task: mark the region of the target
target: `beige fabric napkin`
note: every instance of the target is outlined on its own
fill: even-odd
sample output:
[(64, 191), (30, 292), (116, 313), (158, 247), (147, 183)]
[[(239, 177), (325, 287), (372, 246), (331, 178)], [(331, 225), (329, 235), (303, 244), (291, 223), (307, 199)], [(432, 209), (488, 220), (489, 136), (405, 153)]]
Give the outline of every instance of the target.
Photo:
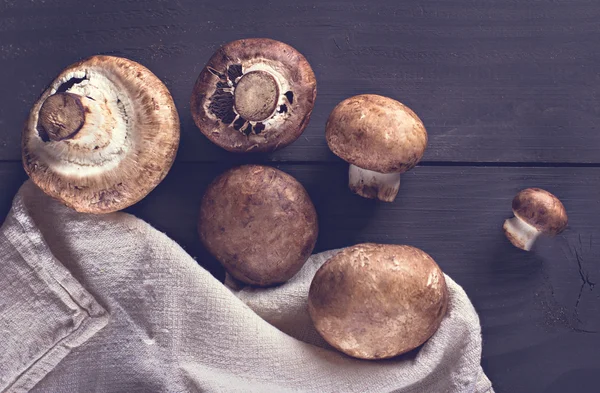
[(12, 209), (0, 232), (0, 392), (404, 392), (417, 393), (492, 392), (491, 385), (480, 367), (481, 343), (479, 320), (464, 291), (449, 277), (450, 299), (449, 312), (437, 333), (417, 351), (397, 359), (375, 362), (356, 360), (329, 349), (313, 328), (306, 310), (306, 293), (314, 272), (334, 251), (313, 256), (300, 273), (285, 285), (270, 289), (229, 288), (215, 279), (169, 238), (141, 220), (124, 213), (95, 216), (76, 213), (43, 195), (31, 182), (26, 182), (15, 198)]

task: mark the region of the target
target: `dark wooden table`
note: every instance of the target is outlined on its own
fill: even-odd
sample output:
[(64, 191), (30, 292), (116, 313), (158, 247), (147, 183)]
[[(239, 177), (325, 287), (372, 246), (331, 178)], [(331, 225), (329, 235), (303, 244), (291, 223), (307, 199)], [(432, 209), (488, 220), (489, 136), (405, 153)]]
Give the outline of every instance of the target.
[[(175, 99), (183, 126), (178, 160), (163, 184), (130, 211), (171, 236), (211, 272), (220, 277), (223, 270), (202, 248), (196, 236), (196, 218), (199, 200), (208, 182), (225, 168), (244, 162), (270, 163), (298, 178), (307, 188), (317, 208), (321, 225), (317, 251), (368, 241), (416, 245), (429, 253), (469, 294), (481, 317), (484, 343), (482, 363), (498, 392), (600, 392), (600, 287), (600, 201), (600, 3), (596, 0), (544, 0), (302, 1), (90, 0), (0, 0), (0, 209), (4, 218), (15, 192), (26, 177), (20, 165), (20, 129), (31, 104), (63, 66), (97, 53), (129, 57), (147, 66), (166, 83)], [(192, 123), (188, 101), (194, 81), (211, 54), (226, 41), (256, 36), (286, 41), (306, 55), (318, 78), (318, 97), (312, 119), (301, 139), (273, 155), (239, 156), (226, 153), (208, 142)], [(347, 96), (367, 92), (390, 96), (407, 104), (423, 118), (429, 133), (429, 146), (421, 165), (403, 177), (399, 198), (389, 205), (353, 196), (346, 188), (346, 165), (328, 151), (324, 138), (324, 124), (331, 109)], [(502, 221), (511, 215), (511, 199), (519, 189), (531, 186), (546, 188), (563, 200), (570, 217), (570, 229), (557, 239), (539, 242), (536, 252), (526, 253), (511, 246), (502, 234)]]

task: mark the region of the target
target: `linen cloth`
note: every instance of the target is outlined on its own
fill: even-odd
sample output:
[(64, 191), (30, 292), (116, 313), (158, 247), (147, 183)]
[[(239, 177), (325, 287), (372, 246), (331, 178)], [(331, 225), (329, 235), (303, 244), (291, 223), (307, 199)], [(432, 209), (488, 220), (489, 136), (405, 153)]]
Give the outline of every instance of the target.
[(28, 180), (20, 189), (0, 232), (0, 392), (319, 392), (488, 393), (493, 391), (480, 366), (481, 338), (478, 316), (462, 288), (446, 276), (451, 299), (448, 312), (436, 334), (419, 349), (395, 359), (375, 361), (353, 359), (331, 349), (314, 330), (307, 311), (307, 292), (314, 273), (335, 251), (314, 255), (294, 278), (284, 285), (268, 289), (242, 288), (227, 279), (227, 286), (215, 279), (172, 240), (143, 221), (125, 213), (102, 215), (79, 214), (50, 199)]

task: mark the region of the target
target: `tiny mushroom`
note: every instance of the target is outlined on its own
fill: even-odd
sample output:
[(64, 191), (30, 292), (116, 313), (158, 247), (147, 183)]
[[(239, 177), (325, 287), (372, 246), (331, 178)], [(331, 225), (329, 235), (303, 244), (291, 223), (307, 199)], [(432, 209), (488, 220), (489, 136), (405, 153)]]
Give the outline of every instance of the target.
[(437, 331), (447, 310), (449, 297), (443, 273), (431, 257), (419, 249), (409, 246), (366, 243), (344, 249), (321, 266), (314, 277), (309, 290), (309, 313), (317, 330), (330, 345), (350, 356), (365, 359), (379, 359), (390, 358), (411, 351), (425, 342)]
[(198, 227), (201, 240), (207, 249), (225, 268), (233, 277), (248, 284), (259, 286), (267, 286), (285, 282), (297, 273), (311, 254), (316, 242), (318, 231), (317, 215), (309, 196), (303, 186), (291, 176), (275, 168), (257, 165), (245, 165), (228, 170), (210, 184), (202, 200)]
[(270, 152), (286, 146), (295, 141), (302, 133), (309, 121), (316, 97), (316, 78), (306, 58), (292, 47), (282, 42), (264, 38), (253, 38), (234, 41), (223, 45), (211, 58), (200, 74), (194, 87), (191, 99), (191, 112), (196, 125), (210, 141), (231, 152)]
[(560, 233), (567, 227), (568, 219), (566, 211), (560, 200), (555, 196), (549, 192), (538, 188), (529, 188), (521, 191), (516, 195), (512, 202), (512, 209), (515, 217), (506, 220), (503, 227), (506, 236), (513, 245), (526, 251), (530, 251), (537, 238), (541, 235), (554, 236)]
[(349, 186), (352, 191), (365, 198), (376, 198), (382, 201), (391, 202), (396, 198), (400, 184), (400, 174), (412, 169), (421, 159), (427, 146), (428, 138), (426, 130), (421, 120), (413, 111), (401, 103), (390, 98), (372, 94), (364, 94), (351, 97), (339, 103), (332, 111), (326, 125), (326, 137), (329, 147), (334, 154), (350, 163), (349, 176)]
[(123, 209), (139, 201), (160, 183), (171, 167), (178, 148), (180, 132), (179, 118), (172, 98), (166, 87), (150, 70), (131, 60), (109, 56), (94, 56), (67, 67), (61, 72), (32, 107), (22, 134), (22, 159), (25, 170), (34, 183), (47, 194), (79, 212), (106, 213)]

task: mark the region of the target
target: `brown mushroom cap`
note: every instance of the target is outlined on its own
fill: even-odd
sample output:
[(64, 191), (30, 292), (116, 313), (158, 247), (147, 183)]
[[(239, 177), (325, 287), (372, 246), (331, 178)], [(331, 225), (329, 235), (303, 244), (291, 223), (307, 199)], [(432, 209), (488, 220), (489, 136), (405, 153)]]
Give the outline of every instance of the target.
[(561, 232), (566, 228), (568, 221), (566, 210), (560, 200), (555, 196), (549, 192), (538, 188), (529, 188), (521, 191), (513, 198), (512, 207), (515, 216), (534, 227), (541, 232), (547, 235), (555, 235)]
[(230, 152), (269, 152), (286, 146), (293, 142), (300, 136), (307, 125), (313, 108), (316, 95), (316, 79), (311, 67), (303, 55), (287, 44), (267, 38), (254, 38), (234, 41), (223, 45), (211, 58), (200, 74), (194, 87), (191, 99), (191, 112), (196, 125), (209, 140)]
[(421, 345), (436, 332), (447, 309), (448, 293), (443, 273), (431, 257), (423, 251), (410, 246), (369, 244), (356, 245), (345, 249), (330, 259), (317, 272), (309, 289), (309, 312), (317, 330), (327, 342), (337, 349), (351, 356), (364, 359), (380, 359), (393, 357), (407, 352)]
[(317, 215), (309, 196), (303, 186), (291, 176), (275, 168), (256, 165), (245, 165), (230, 170), (219, 176), (208, 188), (202, 200), (199, 221), (199, 231), (200, 237), (205, 246), (224, 266), (233, 277), (248, 284), (266, 286), (285, 282), (297, 273), (311, 254), (316, 242), (318, 232)]
[(106, 213), (124, 209), (140, 200), (159, 184), (168, 172), (174, 160), (179, 142), (179, 120), (175, 105), (167, 88), (150, 70), (131, 60), (109, 56), (93, 56), (70, 66), (61, 72), (32, 107), (22, 135), (22, 157), (25, 170), (34, 183), (47, 194), (77, 211), (93, 213)]
[(334, 154), (346, 161), (361, 168), (382, 173), (403, 173), (413, 168), (421, 159), (427, 146), (428, 138), (424, 125), (417, 115), (410, 109), (399, 102), (390, 98), (372, 94), (365, 94), (351, 97), (341, 102), (334, 108), (329, 117), (326, 126), (326, 137), (329, 147)]

